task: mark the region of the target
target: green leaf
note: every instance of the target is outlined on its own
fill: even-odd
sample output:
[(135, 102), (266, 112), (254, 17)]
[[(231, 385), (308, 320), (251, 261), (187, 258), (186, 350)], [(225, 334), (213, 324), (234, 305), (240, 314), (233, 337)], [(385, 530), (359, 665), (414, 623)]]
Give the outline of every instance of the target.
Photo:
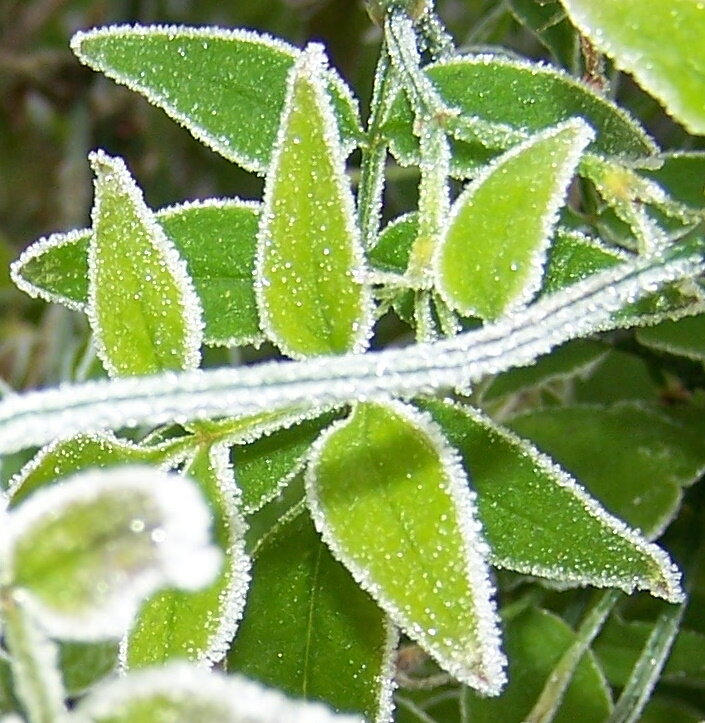
[(331, 426), (314, 446), (306, 480), (308, 501), (317, 527), (335, 555), (397, 624), (455, 677), (488, 694), (497, 694), (503, 683), (503, 662), (487, 570), (484, 559), (487, 550), (475, 518), (473, 498), (455, 452), (448, 446), (437, 427), (425, 415), (404, 404), (358, 403), (349, 419)]
[(336, 715), (321, 704), (290, 700), (278, 691), (270, 690), (239, 676), (226, 676), (219, 673), (210, 673), (199, 667), (182, 663), (173, 663), (166, 666), (129, 674), (98, 687), (79, 703), (76, 710), (76, 717), (94, 723), (154, 723), (158, 721), (173, 723), (209, 722), (228, 723), (281, 723), (285, 721), (299, 721), (309, 723), (362, 723), (358, 717)]
[[(170, 26), (113, 26), (76, 33), (70, 46), (82, 62), (142, 95), (186, 128), (200, 141), (225, 157), (252, 171), (265, 173), (269, 165), (285, 97), (287, 75), (300, 53), (296, 48), (269, 36), (248, 31)], [(326, 92), (334, 106), (346, 153), (358, 144), (361, 135), (357, 106), (349, 90), (335, 72), (325, 71)]]
[(609, 407), (595, 405), (575, 406), (538, 410), (516, 417), (509, 422), (512, 429), (535, 442), (537, 446), (577, 477), (610, 511), (651, 537), (657, 537), (677, 512), (681, 496), (681, 488), (696, 481), (705, 467), (705, 445), (700, 430), (689, 428), (646, 404), (626, 402)]
[(361, 713), (370, 721), (388, 721), (391, 713), (391, 672), (397, 636), (383, 613), (365, 592), (361, 590), (344, 567), (334, 559), (316, 532), (304, 507), (300, 504), (261, 541), (254, 552), (253, 583), (248, 595), (246, 614), (228, 658), (228, 668), (293, 696), (325, 702), (336, 710)]
[[(664, 552), (609, 514), (562, 470), (533, 447), (471, 408), (440, 401), (423, 402), (450, 442), (459, 451), (477, 495), (478, 510), (491, 550), (491, 562), (505, 568), (573, 584), (620, 588), (629, 592), (639, 588), (670, 600), (680, 600), (679, 574)], [(573, 426), (561, 426), (562, 437), (573, 437)], [(596, 450), (605, 447), (595, 446), (591, 449), (593, 462)]]
[(242, 495), (242, 508), (245, 514), (252, 514), (276, 496), (302, 468), (306, 460), (310, 446), (321, 431), (340, 415), (335, 412), (329, 412), (311, 419), (289, 419), (286, 427), (269, 432), (254, 440), (245, 437), (234, 446), (231, 453), (236, 480)]
[(637, 338), (639, 342), (654, 349), (700, 361), (705, 361), (705, 314), (698, 315), (677, 320), (666, 320), (655, 326), (637, 330)]
[(547, 250), (560, 207), (564, 204), (566, 192), (582, 153), (593, 135), (583, 121), (576, 119), (536, 135), (502, 155), (473, 180), (453, 205), (448, 222), (434, 256), (434, 272), (437, 289), (447, 304), (462, 314), (494, 319), (528, 302), (539, 288)]
[(616, 249), (604, 245), (580, 232), (559, 228), (552, 244), (548, 252), (548, 260), (542, 289), (546, 293), (552, 293), (575, 283), (597, 272), (617, 266), (627, 258), (625, 254)]
[[(573, 77), (550, 66), (511, 59), (497, 55), (477, 54), (456, 57), (427, 66), (424, 70), (447, 105), (459, 109), (463, 115), (527, 134), (537, 132), (575, 117), (582, 117), (597, 133), (589, 150), (611, 156), (645, 157), (659, 150), (640, 126), (620, 108)], [(418, 140), (413, 133), (413, 113), (401, 92), (390, 110), (384, 127), (392, 152), (405, 165), (418, 165)], [(488, 151), (459, 141), (454, 148), (455, 171), (460, 174), (488, 161)], [(493, 149), (503, 145), (488, 138), (487, 142)]]
[(645, 169), (640, 172), (655, 180), (668, 191), (668, 193), (678, 201), (694, 209), (702, 209), (705, 204), (705, 153), (696, 151), (677, 151), (661, 154), (658, 159), (663, 162), (659, 169)]
[(582, 33), (590, 38), (597, 48), (612, 58), (618, 67), (632, 74), (640, 85), (664, 104), (665, 108), (691, 132), (697, 134), (705, 134), (705, 107), (703, 103), (703, 89), (705, 85), (705, 50), (701, 41), (705, 33), (705, 6), (692, 0), (662, 0), (657, 3), (646, 3), (641, 0), (601, 0), (597, 3), (592, 0), (561, 0), (571, 20)]
[(90, 468), (103, 468), (130, 463), (163, 464), (172, 459), (171, 445), (150, 447), (138, 445), (116, 437), (110, 432), (92, 435), (81, 435), (51, 443), (40, 450), (11, 480), (8, 490), (9, 504), (11, 508), (16, 506), (37, 490), (69, 475)]
[(83, 694), (100, 680), (113, 672), (118, 662), (118, 643), (114, 641), (91, 643), (68, 641), (63, 641), (59, 646), (59, 665), (64, 683), (69, 695), (75, 697)]
[[(184, 260), (203, 309), (204, 341), (210, 345), (237, 345), (260, 342), (261, 335), (253, 285), (253, 277), (257, 230), (259, 219), (259, 204), (238, 199), (212, 200), (191, 202), (162, 209), (155, 213), (155, 218)], [(91, 233), (90, 228), (65, 234), (59, 233), (37, 240), (11, 266), (12, 279), (19, 288), (33, 297), (85, 311), (88, 299), (88, 249)]]
[(264, 202), (259, 232), (255, 285), (262, 326), (268, 337), (290, 356), (297, 357), (365, 350), (372, 322), (370, 292), (355, 276), (362, 266), (362, 244), (355, 220), (354, 203), (329, 101), (322, 87), (325, 59), (319, 47), (311, 46), (297, 61), (291, 73), (275, 152), (265, 185)]
[(92, 213), (93, 226), (88, 257), (88, 315), (94, 334), (97, 352), (111, 376), (148, 374), (166, 370), (195, 368), (199, 365), (202, 334), (202, 309), (184, 262), (145, 204), (141, 193), (122, 161), (100, 151), (91, 154), (91, 164), (96, 175), (94, 207)]
[(578, 55), (578, 45), (577, 34), (570, 23), (566, 18), (561, 6), (552, 2), (540, 3), (535, 0), (510, 0), (509, 4), (512, 14), (522, 25), (532, 31), (545, 47), (549, 49), (562, 66), (570, 70), (575, 67)]
[(246, 526), (238, 510), (235, 481), (228, 463), (228, 448), (224, 443), (201, 447), (185, 468), (185, 474), (197, 483), (209, 505), (213, 519), (213, 538), (223, 553), (224, 563), (218, 576), (202, 590), (183, 590), (175, 589), (159, 591), (143, 605), (129, 634), (123, 642), (122, 661), (126, 668), (137, 668), (161, 664), (172, 659), (185, 659), (196, 662), (215, 663), (223, 658), (234, 635), (243, 612), (249, 579), (250, 561), (244, 550), (244, 534)]
[[(557, 616), (545, 610), (531, 608), (505, 622), (505, 646), (509, 661), (509, 684), (502, 696), (496, 699), (483, 699), (467, 690), (465, 701), (472, 723), (522, 723), (538, 698), (546, 681), (563, 654), (575, 640), (575, 634), (566, 623)], [(601, 670), (592, 652), (588, 652), (579, 663), (555, 717), (553, 723), (571, 723), (575, 721), (601, 723), (607, 719), (612, 708), (609, 690)]]
[(589, 340), (575, 340), (557, 348), (551, 353), (540, 358), (531, 366), (517, 368), (496, 376), (482, 391), (482, 399), (483, 403), (513, 395), (519, 392), (586, 375), (603, 359), (609, 350), (608, 346)]
[(125, 465), (108, 470), (83, 472), (66, 479), (61, 483), (38, 491), (8, 516), (6, 549), (4, 555), (5, 582), (21, 592), (23, 604), (41, 619), (43, 627), (53, 636), (81, 640), (93, 640), (118, 636), (124, 632), (142, 598), (161, 586), (169, 583), (187, 589), (196, 589), (211, 581), (220, 564), (219, 554), (208, 542), (209, 512), (191, 481), (144, 466)]

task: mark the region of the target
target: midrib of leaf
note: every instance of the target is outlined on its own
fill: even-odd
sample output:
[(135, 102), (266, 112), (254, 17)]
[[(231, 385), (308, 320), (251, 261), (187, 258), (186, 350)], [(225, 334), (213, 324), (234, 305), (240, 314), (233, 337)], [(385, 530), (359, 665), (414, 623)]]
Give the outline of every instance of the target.
[(302, 689), (304, 699), (308, 699), (308, 674), (312, 641), (314, 629), (314, 625), (313, 621), (315, 612), (316, 593), (323, 548), (319, 545), (316, 556), (316, 561), (313, 576), (312, 575), (311, 593), (309, 601), (309, 609), (307, 619), (307, 624), (305, 648), (304, 655)]
[(615, 312), (666, 283), (694, 276), (705, 271), (705, 261), (702, 257), (702, 240), (671, 249), (669, 256), (657, 255), (620, 265), (583, 280), (493, 324), (434, 343), (368, 353), (318, 357), (295, 362), (271, 362), (249, 367), (154, 375), (150, 377), (99, 381), (7, 397), (0, 402), (0, 453), (6, 453), (82, 431), (209, 418), (254, 413), (297, 404), (310, 405), (345, 403), (357, 399), (387, 398), (391, 395), (410, 396), (446, 388), (462, 387), (487, 375), (526, 365), (565, 341), (595, 332), (626, 326), (627, 320), (614, 319)]

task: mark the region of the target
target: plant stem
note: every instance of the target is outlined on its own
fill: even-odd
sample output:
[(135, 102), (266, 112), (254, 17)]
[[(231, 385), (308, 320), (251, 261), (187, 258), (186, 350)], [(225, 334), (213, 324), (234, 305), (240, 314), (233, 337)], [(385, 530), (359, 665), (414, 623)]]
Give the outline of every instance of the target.
[(12, 593), (6, 591), (3, 600), (4, 636), (11, 658), (11, 667), (15, 684), (15, 689), (30, 723), (55, 723), (65, 714), (63, 686), (57, 666), (58, 655), (56, 645), (45, 636), (35, 623), (30, 613), (20, 604)]
[[(615, 314), (626, 306), (655, 291), (666, 283), (694, 277), (705, 270), (702, 243), (695, 238), (655, 257), (637, 259), (604, 271), (547, 296), (496, 323), (431, 344), (359, 354), (313, 358), (296, 362), (271, 362), (254, 366), (96, 381), (6, 397), (0, 401), (0, 454), (14, 451), (84, 431), (132, 426), (251, 414), (296, 405), (318, 406), (345, 403), (361, 398), (387, 398), (391, 395), (411, 396), (466, 386), (485, 376), (532, 363), (538, 357), (566, 341), (599, 331), (628, 327), (631, 317)], [(665, 588), (658, 593), (670, 600), (678, 598), (673, 590)]]
[(639, 718), (663, 669), (678, 631), (685, 608), (685, 603), (678, 606), (670, 607), (659, 616), (627, 683), (607, 723), (635, 723)]
[(367, 132), (367, 145), (362, 150), (362, 155), (358, 193), (358, 217), (364, 246), (369, 249), (376, 243), (380, 223), (385, 176), (385, 166), (387, 150), (386, 142), (381, 130), (387, 108), (393, 96), (394, 82), (386, 41), (382, 42), (375, 77), (371, 109)]
[(554, 718), (581, 659), (602, 627), (606, 618), (616, 603), (620, 594), (618, 591), (611, 590), (603, 593), (578, 629), (574, 643), (567, 649), (550, 675), (536, 703), (524, 720), (524, 723), (550, 723)]

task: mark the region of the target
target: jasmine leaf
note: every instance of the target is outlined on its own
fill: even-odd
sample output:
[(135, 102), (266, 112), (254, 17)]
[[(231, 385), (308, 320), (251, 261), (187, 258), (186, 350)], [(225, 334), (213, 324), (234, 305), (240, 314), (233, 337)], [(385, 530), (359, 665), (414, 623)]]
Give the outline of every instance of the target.
[(642, 172), (656, 181), (667, 190), (670, 195), (678, 201), (694, 209), (702, 209), (705, 204), (705, 153), (697, 151), (675, 151), (661, 154), (658, 159), (662, 162), (658, 169), (644, 169)]
[(608, 246), (579, 232), (560, 228), (548, 252), (548, 261), (542, 289), (548, 294), (571, 285), (597, 272), (616, 266), (627, 258), (626, 254), (619, 250)]
[[(643, 531), (649, 537), (659, 536), (678, 510), (683, 487), (693, 484), (705, 470), (705, 445), (700, 428), (692, 428), (661, 412), (657, 407), (637, 402), (624, 402), (607, 407), (596, 405), (580, 405), (534, 411), (514, 418), (509, 423), (514, 430), (531, 440), (584, 483), (589, 490), (612, 512)], [(594, 452), (599, 439), (601, 453), (597, 458)]]
[(81, 719), (98, 723), (150, 723), (161, 720), (178, 721), (217, 721), (221, 723), (280, 723), (285, 720), (294, 723), (363, 723), (359, 717), (335, 715), (321, 704), (290, 700), (278, 691), (270, 690), (239, 676), (227, 676), (183, 663), (172, 663), (166, 666), (134, 673), (108, 682), (92, 691), (77, 707), (77, 714)]
[[(579, 585), (617, 587), (629, 592), (635, 589), (647, 589), (653, 594), (675, 602), (681, 599), (680, 575), (665, 553), (612, 515), (545, 455), (541, 455), (533, 446), (500, 427), (472, 408), (439, 401), (428, 401), (423, 404), (431, 413), (451, 443), (458, 449), (478, 497), (478, 510), (491, 550), (491, 561), (499, 566), (525, 573)], [(612, 484), (620, 476), (611, 476)]]
[(489, 319), (494, 319), (528, 302), (540, 286), (546, 254), (560, 207), (564, 204), (566, 192), (580, 157), (593, 135), (583, 121), (576, 119), (536, 135), (501, 156), (476, 177), (455, 202), (434, 257), (434, 272), (437, 289), (446, 303), (461, 314)]
[(383, 613), (366, 593), (361, 590), (344, 567), (334, 559), (316, 532), (304, 507), (299, 505), (262, 539), (254, 551), (253, 584), (248, 596), (246, 615), (228, 657), (228, 669), (282, 690), (289, 695), (323, 701), (338, 711), (358, 712), (371, 721), (391, 721), (392, 666), (397, 636)]
[(244, 550), (245, 523), (238, 510), (237, 490), (228, 461), (228, 448), (224, 443), (201, 447), (185, 467), (185, 474), (196, 483), (209, 505), (213, 519), (213, 539), (221, 550), (224, 561), (218, 576), (204, 588), (197, 590), (170, 589), (158, 592), (144, 603), (128, 635), (123, 641), (121, 656), (125, 668), (139, 668), (163, 663), (171, 659), (185, 659), (200, 663), (212, 664), (223, 658), (234, 635), (243, 612), (249, 579), (250, 561)]
[(448, 445), (436, 425), (427, 416), (402, 403), (358, 403), (349, 419), (332, 425), (314, 445), (306, 479), (308, 502), (317, 527), (337, 558), (349, 569), (353, 576), (401, 628), (454, 676), (486, 694), (497, 694), (504, 683), (503, 664), (489, 578), (484, 558), (487, 552), (474, 511), (474, 499), (455, 451)]
[[(492, 723), (497, 720), (506, 723), (523, 723), (560, 658), (575, 640), (575, 632), (559, 617), (545, 610), (530, 608), (504, 623), (509, 667), (509, 684), (503, 695), (496, 699), (484, 699), (467, 690), (465, 701), (472, 723)], [(576, 720), (597, 723), (607, 720), (612, 709), (612, 703), (608, 686), (598, 662), (592, 652), (588, 651), (579, 663), (556, 715), (552, 720), (556, 723), (569, 723)]]
[(135, 444), (127, 440), (117, 438), (111, 433), (107, 432), (93, 435), (80, 435), (64, 440), (53, 442), (39, 450), (35, 455), (11, 480), (8, 489), (9, 504), (12, 508), (26, 499), (35, 491), (74, 473), (91, 468), (103, 468), (130, 463), (141, 463), (157, 465), (169, 463), (175, 455), (170, 445), (149, 447)]
[(89, 247), (88, 268), (89, 288), (88, 315), (93, 331), (98, 354), (111, 376), (148, 374), (170, 369), (189, 369), (199, 366), (202, 335), (202, 309), (184, 262), (145, 204), (141, 193), (122, 161), (99, 151), (91, 155), (91, 163), (96, 174), (93, 230)]
[(698, 361), (705, 361), (705, 315), (702, 314), (675, 320), (666, 320), (655, 326), (637, 330), (637, 338), (639, 342), (652, 348), (672, 354), (683, 356)]
[(648, 4), (635, 0), (602, 0), (598, 4), (587, 0), (561, 0), (573, 24), (595, 44), (597, 48), (612, 58), (618, 67), (632, 74), (642, 87), (661, 101), (667, 110), (691, 132), (697, 134), (705, 134), (705, 109), (702, 102), (702, 90), (705, 79), (705, 51), (700, 40), (705, 32), (705, 6), (691, 0), (664, 0), (656, 5)]
[[(212, 200), (191, 202), (162, 209), (155, 213), (156, 220), (184, 260), (203, 309), (205, 344), (229, 346), (260, 342), (261, 335), (252, 279), (260, 204), (236, 199)], [(91, 235), (91, 229), (83, 229), (65, 233), (59, 233), (37, 240), (11, 266), (12, 279), (19, 288), (31, 296), (84, 312), (88, 299), (88, 248)]]
[(297, 61), (289, 77), (287, 95), (273, 159), (267, 177), (258, 240), (255, 285), (262, 326), (267, 336), (287, 354), (298, 358), (319, 354), (363, 351), (367, 344), (372, 322), (370, 292), (354, 277), (362, 265), (362, 244), (355, 220), (353, 197), (345, 173), (344, 159), (334, 122), (331, 104), (322, 87), (325, 59), (319, 47), (311, 46)]
[[(575, 78), (550, 66), (486, 54), (461, 55), (426, 66), (424, 70), (447, 105), (460, 111), (462, 117), (477, 118), (504, 130), (527, 135), (576, 117), (582, 117), (597, 133), (589, 151), (612, 156), (639, 158), (657, 153), (657, 147), (635, 120), (628, 116), (626, 112)], [(413, 113), (401, 92), (388, 114), (384, 127), (393, 154), (404, 165), (418, 165), (418, 140), (413, 133)], [(462, 176), (482, 165), (493, 155), (507, 146), (507, 141), (487, 136), (484, 147), (457, 140), (453, 150), (455, 173)]]
[(603, 360), (610, 347), (595, 341), (587, 340), (575, 340), (557, 348), (550, 354), (539, 358), (534, 365), (508, 371), (493, 378), (482, 391), (482, 403), (503, 398), (518, 392), (545, 386), (556, 382), (586, 375)]
[(212, 579), (219, 566), (219, 554), (208, 542), (209, 513), (191, 481), (143, 466), (127, 465), (108, 470), (84, 472), (65, 479), (62, 483), (38, 491), (8, 516), (4, 538), (3, 553), (6, 584), (12, 585), (23, 605), (41, 619), (43, 627), (53, 636), (82, 640), (91, 640), (119, 636), (130, 622), (140, 601), (155, 589), (169, 583), (188, 589), (198, 589)]
[[(76, 33), (70, 46), (83, 63), (141, 94), (186, 128), (200, 141), (222, 155), (249, 170), (263, 174), (268, 169), (277, 132), (277, 122), (284, 104), (287, 75), (301, 52), (294, 47), (266, 35), (244, 30), (231, 30), (177, 26), (122, 26), (118, 25)], [(357, 105), (350, 91), (337, 74), (327, 69), (323, 80), (325, 91), (336, 111), (335, 122), (344, 141), (345, 154), (357, 145), (361, 135)]]
[(242, 506), (245, 514), (254, 513), (277, 495), (302, 468), (306, 460), (310, 446), (321, 431), (340, 415), (334, 411), (308, 419), (304, 418), (287, 420), (288, 424), (265, 434), (256, 439), (243, 437), (231, 450), (236, 481), (242, 494)]

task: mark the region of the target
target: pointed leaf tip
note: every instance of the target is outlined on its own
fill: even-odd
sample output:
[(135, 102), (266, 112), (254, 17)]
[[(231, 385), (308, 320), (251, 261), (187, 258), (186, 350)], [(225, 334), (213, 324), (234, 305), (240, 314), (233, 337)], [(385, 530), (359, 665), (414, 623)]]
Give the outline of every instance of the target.
[(184, 370), (196, 368), (199, 363), (203, 329), (202, 308), (184, 261), (144, 201), (143, 196), (122, 160), (99, 150), (90, 154), (89, 159), (95, 175), (95, 200), (92, 213), (93, 225), (88, 254), (88, 314), (96, 341), (97, 351), (107, 370), (113, 376), (147, 374), (165, 370)]
[(317, 527), (334, 554), (394, 621), (455, 677), (490, 696), (498, 694), (505, 681), (497, 620), (485, 558), (487, 551), (474, 510), (474, 500), (456, 453), (448, 446), (435, 424), (424, 414), (401, 403), (359, 403), (349, 419), (332, 425), (314, 445), (306, 479), (308, 503)]
[(533, 136), (496, 159), (468, 186), (454, 204), (448, 222), (434, 256), (434, 271), (437, 287), (444, 301), (461, 314), (492, 320), (527, 303), (539, 289), (547, 252), (561, 206), (581, 155), (594, 137), (594, 131), (582, 119), (574, 118)]
[(355, 277), (363, 263), (362, 243), (356, 223), (353, 195), (345, 171), (345, 161), (330, 101), (324, 90), (323, 81), (326, 60), (321, 46), (313, 43), (300, 55), (289, 75), (286, 99), (271, 165), (267, 175), (257, 245), (255, 287), (263, 330), (286, 354), (298, 358), (314, 355), (365, 351), (372, 325), (372, 303), (370, 290)]
[(80, 640), (116, 637), (123, 633), (143, 598), (152, 591), (167, 584), (186, 589), (198, 589), (212, 580), (220, 565), (220, 552), (210, 544), (210, 513), (198, 491), (190, 480), (140, 465), (126, 465), (106, 470), (93, 470), (77, 474), (51, 487), (40, 489), (8, 516), (3, 555), (8, 583), (13, 585), (24, 603), (38, 614), (44, 626), (52, 635)]

